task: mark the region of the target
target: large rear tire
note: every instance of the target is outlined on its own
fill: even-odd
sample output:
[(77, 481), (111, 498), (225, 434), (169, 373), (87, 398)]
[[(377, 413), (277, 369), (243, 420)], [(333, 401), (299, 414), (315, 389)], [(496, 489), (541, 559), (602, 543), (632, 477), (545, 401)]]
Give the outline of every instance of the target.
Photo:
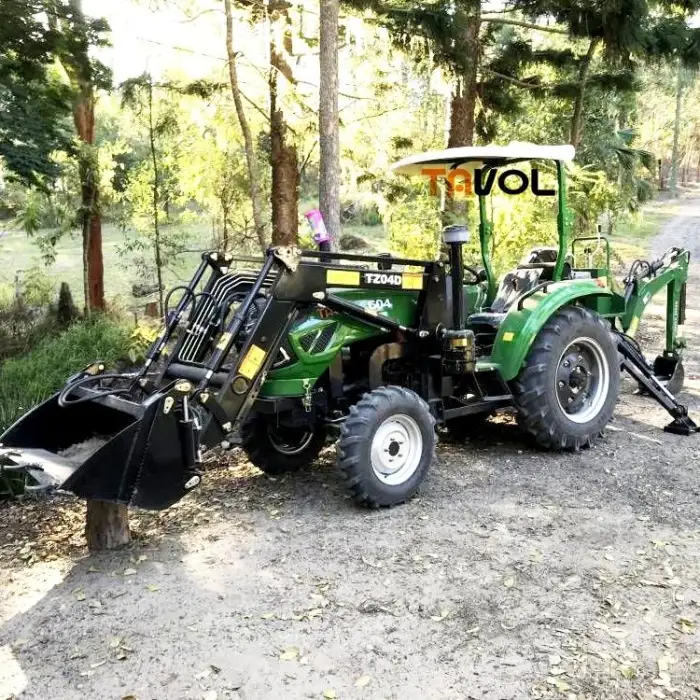
[(522, 370), (513, 385), (520, 426), (542, 446), (554, 450), (573, 450), (592, 445), (611, 419), (619, 392), (620, 380), (620, 363), (617, 350), (608, 323), (589, 310), (576, 306), (567, 306), (558, 311), (540, 331), (529, 352)]
[(245, 423), (241, 432), (242, 446), (250, 461), (257, 467), (269, 475), (279, 475), (298, 470), (314, 461), (326, 443), (326, 429), (321, 425), (310, 427), (294, 428), (278, 425), (274, 418), (257, 414), (250, 417)]
[(436, 442), (435, 421), (426, 402), (410, 390), (396, 386), (385, 386), (368, 393), (352, 408), (341, 429), (337, 464), (346, 481), (357, 504), (367, 507), (386, 507), (405, 502), (417, 492), (427, 473), (433, 458)]

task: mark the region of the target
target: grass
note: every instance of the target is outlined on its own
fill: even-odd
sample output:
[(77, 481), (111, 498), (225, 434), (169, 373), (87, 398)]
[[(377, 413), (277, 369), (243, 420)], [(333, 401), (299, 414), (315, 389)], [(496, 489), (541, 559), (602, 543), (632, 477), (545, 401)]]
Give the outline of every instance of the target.
[[(14, 287), (16, 273), (41, 267), (53, 286), (56, 295), (61, 282), (68, 282), (77, 305), (81, 306), (83, 285), (82, 276), (82, 239), (78, 232), (63, 237), (56, 246), (56, 259), (53, 265), (44, 268), (37, 246), (22, 230), (13, 229), (0, 236), (0, 297), (4, 288), (9, 293)], [(119, 227), (107, 223), (103, 227), (103, 246), (106, 299), (129, 306), (135, 303), (131, 291), (132, 284), (144, 281), (135, 266), (136, 254), (123, 252), (124, 234)], [(206, 224), (193, 224), (179, 228), (187, 233), (187, 252), (178, 257), (177, 265), (164, 270), (165, 288), (188, 281), (199, 260), (201, 252), (213, 248), (211, 231)], [(386, 249), (387, 241), (383, 226), (359, 226), (350, 224), (343, 227), (343, 233), (362, 237), (368, 242), (370, 251), (380, 252)], [(136, 300), (136, 305), (142, 305), (147, 300)]]
[[(56, 246), (56, 261), (45, 269), (37, 246), (22, 230), (10, 229), (0, 239), (0, 258), (3, 264), (0, 268), (0, 287), (14, 286), (16, 273), (38, 267), (43, 268), (46, 275), (54, 285), (56, 293), (61, 282), (67, 282), (70, 286), (77, 304), (81, 306), (82, 292), (82, 239), (78, 231), (64, 236)], [(105, 278), (105, 287), (108, 299), (120, 298), (127, 304), (132, 303), (131, 284), (144, 281), (135, 266), (136, 253), (123, 253), (124, 233), (119, 227), (106, 223), (103, 227), (103, 247)], [(166, 286), (171, 286), (179, 282), (188, 280), (199, 258), (199, 252), (211, 248), (211, 232), (206, 225), (197, 224), (179, 227), (187, 233), (187, 249), (193, 251), (182, 254), (176, 267), (164, 269)]]
[(77, 323), (62, 333), (39, 342), (33, 350), (19, 357), (7, 360), (0, 367), (0, 433), (27, 410), (47, 398), (65, 384), (66, 379), (95, 360), (102, 360), (110, 367), (127, 356), (131, 329), (124, 323), (107, 316), (101, 316), (90, 322)]
[(650, 239), (660, 232), (664, 225), (673, 218), (676, 212), (676, 206), (673, 202), (663, 201), (659, 201), (648, 204), (641, 213), (615, 225), (610, 239), (612, 247), (616, 253), (616, 258), (629, 262), (637, 258), (647, 256)]

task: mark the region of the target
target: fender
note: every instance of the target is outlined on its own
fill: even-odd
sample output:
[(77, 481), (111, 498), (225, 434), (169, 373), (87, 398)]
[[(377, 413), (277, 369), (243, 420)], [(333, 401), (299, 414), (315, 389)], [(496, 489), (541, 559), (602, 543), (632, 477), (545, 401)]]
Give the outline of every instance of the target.
[(577, 302), (596, 311), (603, 316), (614, 315), (618, 300), (625, 301), (606, 287), (601, 287), (594, 279), (555, 282), (547, 286), (546, 290), (539, 291), (520, 302), (516, 301), (511, 306), (500, 326), (494, 344), (489, 364), (496, 364), (506, 382), (514, 379), (518, 374), (534, 340), (541, 329), (558, 309), (573, 302)]

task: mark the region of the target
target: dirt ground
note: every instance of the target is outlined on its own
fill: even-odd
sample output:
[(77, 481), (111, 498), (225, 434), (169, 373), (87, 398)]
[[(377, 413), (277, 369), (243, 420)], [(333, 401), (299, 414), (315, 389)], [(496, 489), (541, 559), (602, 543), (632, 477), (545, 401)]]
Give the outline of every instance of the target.
[[(700, 437), (677, 437), (661, 432), (668, 416), (650, 399), (633, 395), (630, 382), (626, 382), (613, 425), (594, 449), (566, 456), (539, 452), (523, 441), (509, 419), (492, 425), (482, 438), (464, 448), (444, 442), (419, 499), (393, 510), (366, 512), (354, 508), (332, 467), (332, 455), (311, 471), (271, 481), (238, 460), (213, 468), (200, 492), (164, 514), (133, 513), (136, 542), (125, 552), (87, 557), (82, 541), (82, 504), (65, 496), (38, 503), (0, 504), (0, 697), (48, 700), (81, 698), (196, 699), (360, 698), (513, 700), (523, 698), (597, 699), (700, 698), (700, 525)], [(688, 293), (686, 403), (700, 416), (700, 267), (695, 267)], [(700, 199), (686, 199), (653, 244), (654, 253), (674, 244), (685, 245), (700, 259)], [(658, 325), (644, 336), (658, 340)]]

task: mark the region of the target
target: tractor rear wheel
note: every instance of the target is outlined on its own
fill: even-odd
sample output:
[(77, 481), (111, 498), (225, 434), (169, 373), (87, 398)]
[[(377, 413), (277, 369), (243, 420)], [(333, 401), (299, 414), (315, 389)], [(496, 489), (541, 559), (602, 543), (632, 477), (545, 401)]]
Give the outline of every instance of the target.
[(520, 373), (513, 386), (521, 427), (543, 447), (556, 450), (574, 450), (591, 445), (604, 429), (612, 417), (620, 386), (620, 361), (608, 323), (587, 309), (576, 306), (567, 306), (558, 311), (540, 331), (531, 348)]
[(341, 429), (337, 465), (349, 485), (354, 501), (365, 507), (386, 507), (405, 502), (415, 494), (425, 477), (432, 461), (436, 442), (435, 421), (426, 402), (415, 393), (399, 386), (384, 386), (366, 394), (351, 410)]
[(243, 426), (241, 433), (242, 446), (250, 462), (267, 474), (278, 475), (298, 470), (314, 461), (326, 443), (326, 431), (323, 425), (304, 427), (288, 427), (277, 424), (276, 420), (260, 414), (255, 414), (249, 418)]

